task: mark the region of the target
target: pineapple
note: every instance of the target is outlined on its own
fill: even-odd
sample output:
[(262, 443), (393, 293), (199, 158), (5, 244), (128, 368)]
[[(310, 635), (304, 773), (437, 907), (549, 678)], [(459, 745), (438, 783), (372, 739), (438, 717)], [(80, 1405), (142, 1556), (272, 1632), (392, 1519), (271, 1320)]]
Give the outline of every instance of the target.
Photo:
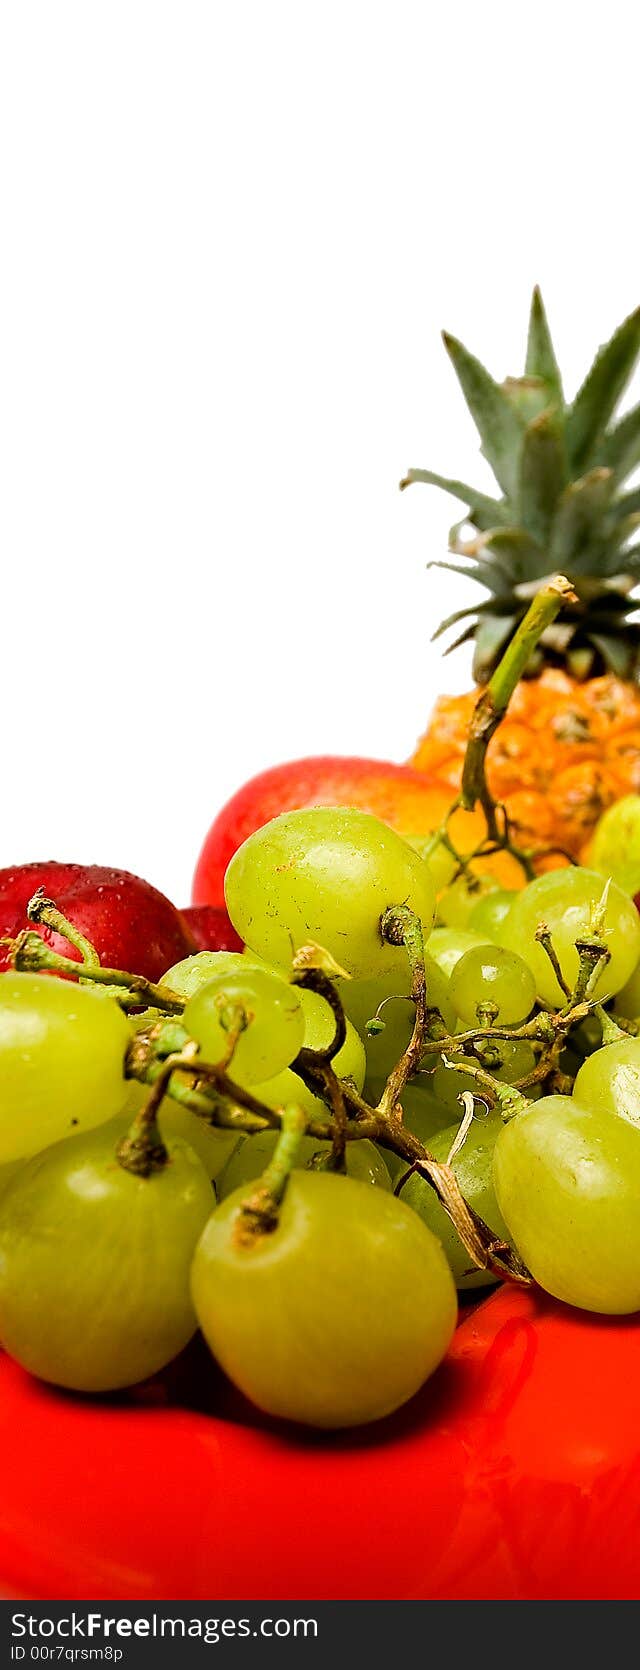
[[(500, 492), (494, 497), (427, 470), (410, 470), (401, 487), (417, 481), (440, 487), (467, 506), (465, 518), (450, 530), (450, 551), (463, 562), (441, 563), (484, 587), (489, 597), (457, 612), (439, 626), (435, 636), (464, 621), (463, 629), (450, 648), (474, 639), (474, 674), (479, 685), (485, 684), (538, 588), (558, 569), (570, 579), (578, 599), (548, 628), (488, 752), (488, 779), (493, 796), (506, 805), (522, 845), (547, 845), (578, 857), (602, 811), (625, 794), (640, 791), (640, 626), (633, 592), (640, 572), (640, 542), (633, 539), (640, 522), (640, 487), (624, 485), (640, 460), (640, 403), (618, 420), (613, 415), (640, 353), (640, 308), (629, 316), (599, 352), (573, 403), (567, 404), (539, 289), (532, 300), (524, 376), (498, 384), (459, 341), (443, 336)], [(442, 789), (458, 791), (470, 716), (478, 691), (439, 700), (411, 762)]]

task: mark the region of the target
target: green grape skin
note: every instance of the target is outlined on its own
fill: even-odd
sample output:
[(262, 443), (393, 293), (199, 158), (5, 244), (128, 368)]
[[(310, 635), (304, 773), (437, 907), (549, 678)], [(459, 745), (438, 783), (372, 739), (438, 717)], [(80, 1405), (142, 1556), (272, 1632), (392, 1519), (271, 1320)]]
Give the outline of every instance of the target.
[(438, 893), (452, 882), (458, 868), (457, 860), (453, 856), (440, 841), (433, 847), (433, 836), (426, 836), (405, 836), (407, 842), (418, 854), (429, 870), (435, 888)]
[(27, 1162), (2, 1194), (0, 1209), (0, 1341), (9, 1354), (30, 1372), (55, 1385), (82, 1392), (106, 1392), (132, 1385), (159, 1371), (181, 1351), (196, 1330), (196, 1319), (190, 1294), (189, 1275), (195, 1246), (215, 1204), (213, 1189), (196, 1154), (180, 1140), (168, 1145), (169, 1162), (146, 1179), (126, 1171), (116, 1160), (111, 1125), (56, 1144)]
[(481, 946), (487, 949), (492, 949), (481, 935), (464, 928), (438, 927), (433, 930), (429, 938), (429, 956), (438, 966), (447, 979), (449, 980), (458, 960), (470, 949)]
[[(409, 995), (411, 980), (409, 966), (407, 962), (404, 969), (387, 973), (374, 979), (340, 982), (338, 990), (346, 1014), (364, 1041), (367, 1079), (385, 1080), (406, 1049), (411, 1037), (415, 1015), (415, 1006)], [(448, 1031), (455, 1030), (456, 1013), (449, 995), (449, 982), (435, 961), (425, 953), (425, 968), (428, 1006), (439, 1008)], [(379, 1005), (385, 1003), (380, 1017), (384, 1024), (384, 1030), (376, 1035), (367, 1035), (366, 1023), (376, 1015)]]
[(606, 810), (599, 820), (590, 846), (589, 859), (591, 867), (605, 878), (611, 877), (624, 892), (632, 896), (640, 890), (640, 795), (632, 794), (623, 797)]
[[(279, 1133), (273, 1129), (249, 1137), (230, 1159), (217, 1185), (218, 1200), (223, 1200), (239, 1188), (258, 1179), (272, 1159)], [(361, 1182), (387, 1190), (391, 1188), (390, 1175), (384, 1160), (375, 1145), (367, 1139), (347, 1141), (346, 1150), (346, 1173)], [(301, 1140), (295, 1169), (307, 1169), (316, 1156), (328, 1156), (331, 1151), (331, 1142), (305, 1135)]]
[(435, 890), (427, 867), (401, 837), (375, 817), (354, 808), (320, 808), (284, 813), (251, 835), (232, 857), (225, 876), (225, 896), (231, 921), (243, 940), (264, 959), (279, 966), (290, 966), (293, 952), (308, 942), (319, 943), (353, 978), (365, 978), (407, 964), (403, 950), (383, 942), (379, 919), (390, 905), (408, 904), (429, 931), (434, 916)]
[(630, 1314), (640, 1309), (640, 1131), (624, 1119), (600, 1108), (582, 1106), (572, 1097), (549, 1095), (508, 1121), (494, 1148), (493, 1177), (496, 1198), (514, 1244), (540, 1286), (555, 1297), (577, 1307), (605, 1314)]
[(498, 942), (501, 929), (516, 896), (515, 891), (498, 888), (484, 895), (473, 907), (469, 915), (468, 924), (469, 929), (492, 941)]
[(298, 989), (274, 971), (250, 966), (239, 956), (243, 966), (236, 972), (219, 975), (197, 990), (187, 1002), (182, 1017), (185, 1028), (199, 1044), (205, 1059), (213, 1063), (225, 1061), (230, 1034), (222, 1023), (226, 1016), (232, 1022), (234, 1011), (244, 1011), (249, 1023), (239, 1035), (228, 1070), (230, 1077), (243, 1087), (265, 1080), (290, 1065), (302, 1046), (304, 1035), (304, 1018)]
[(455, 1287), (439, 1243), (411, 1210), (389, 1193), (335, 1173), (294, 1171), (288, 1181), (276, 1229), (245, 1244), (238, 1237), (238, 1220), (246, 1189), (235, 1190), (215, 1211), (200, 1240), (193, 1263), (192, 1292), (201, 1328), (212, 1352), (230, 1378), (253, 1403), (272, 1416), (326, 1429), (348, 1427), (377, 1420), (405, 1404), (438, 1366), (452, 1338), (457, 1312)]
[(202, 951), (191, 955), (175, 964), (163, 975), (161, 984), (180, 996), (190, 998), (216, 977), (234, 975), (240, 972), (246, 972), (247, 959), (242, 952)]
[(614, 1012), (624, 1018), (635, 1020), (640, 1016), (640, 961), (636, 966), (625, 985), (616, 995), (614, 1002)]
[[(487, 1040), (486, 1046), (481, 1040), (478, 1046), (478, 1060), (472, 1059), (471, 1065), (482, 1066), (498, 1080), (508, 1084), (515, 1084), (528, 1077), (535, 1067), (536, 1059), (531, 1045), (524, 1040)], [(448, 1120), (457, 1115), (461, 1117), (461, 1105), (459, 1099), (463, 1092), (469, 1091), (478, 1097), (482, 1097), (482, 1088), (472, 1075), (455, 1071), (438, 1061), (433, 1073), (432, 1082), (433, 1093), (441, 1105), (448, 1109)], [(541, 1092), (534, 1087), (529, 1087), (526, 1092), (527, 1097), (533, 1098)], [(499, 1058), (499, 1065), (495, 1061), (494, 1050)], [(450, 1059), (461, 1059), (452, 1055)]]
[[(464, 1199), (489, 1226), (500, 1240), (509, 1240), (508, 1232), (496, 1199), (492, 1179), (493, 1148), (504, 1125), (501, 1116), (495, 1112), (486, 1116), (474, 1118), (462, 1147), (454, 1157), (452, 1168)], [(464, 1291), (495, 1284), (498, 1278), (489, 1270), (475, 1268), (451, 1221), (430, 1185), (418, 1173), (410, 1175), (402, 1190), (401, 1198), (412, 1207), (441, 1242), (458, 1289)], [(458, 1130), (458, 1125), (454, 1124), (436, 1134), (429, 1142), (430, 1151), (437, 1160), (446, 1163)]]
[[(575, 867), (550, 871), (538, 877), (516, 896), (502, 929), (501, 944), (523, 956), (535, 977), (538, 1000), (548, 1008), (560, 1008), (566, 1002), (550, 962), (541, 946), (535, 942), (535, 931), (543, 921), (549, 929), (564, 977), (571, 990), (575, 985), (580, 964), (574, 941), (589, 934), (593, 909), (602, 901), (603, 876), (583, 868)], [(603, 967), (595, 990), (599, 1001), (606, 1001), (626, 984), (640, 957), (640, 917), (631, 899), (612, 882), (607, 899), (604, 936), (611, 960)]]
[[(245, 1139), (243, 1133), (209, 1124), (207, 1120), (167, 1095), (163, 1099), (158, 1112), (158, 1122), (163, 1140), (167, 1143), (177, 1138), (188, 1144), (200, 1160), (209, 1178), (214, 1184), (237, 1148)], [(120, 1136), (124, 1135), (133, 1118), (150, 1094), (150, 1086), (133, 1081), (125, 1112), (127, 1116), (121, 1120)], [(184, 1074), (185, 1086), (189, 1082)]]
[(590, 1054), (582, 1063), (575, 1079), (573, 1094), (579, 1104), (620, 1116), (640, 1128), (640, 1038), (628, 1037), (604, 1046)]
[(56, 1141), (107, 1121), (124, 1105), (129, 1090), (124, 1075), (125, 1055), (132, 1036), (131, 1024), (110, 996), (50, 975), (8, 972), (0, 976), (0, 1165), (30, 1156)]
[[(275, 1109), (295, 1102), (309, 1117), (322, 1118), (327, 1116), (326, 1104), (309, 1089), (291, 1068), (284, 1068), (280, 1073), (263, 1082), (252, 1085), (252, 1094), (266, 1106)], [(317, 1051), (328, 1047), (334, 1035), (335, 1022), (328, 1004), (322, 996), (311, 990), (298, 988), (305, 1024), (304, 1047)], [(333, 1059), (333, 1068), (339, 1079), (351, 1079), (359, 1092), (362, 1088), (365, 1075), (365, 1048), (352, 1023), (347, 1020), (347, 1035), (344, 1043)]]
[(470, 918), (474, 910), (481, 901), (492, 896), (499, 888), (497, 881), (491, 876), (474, 876), (470, 879), (462, 873), (438, 896), (437, 913), (439, 924), (460, 929), (471, 927)]
[(497, 946), (493, 948), (476, 947), (466, 952), (458, 961), (451, 976), (450, 989), (451, 1000), (461, 1021), (470, 1029), (476, 1027), (479, 1021), (478, 1007), (487, 1004), (494, 1006), (496, 1011), (494, 1023), (503, 1027), (519, 1025), (526, 1020), (534, 1006), (536, 995), (535, 979), (527, 963), (515, 952)]

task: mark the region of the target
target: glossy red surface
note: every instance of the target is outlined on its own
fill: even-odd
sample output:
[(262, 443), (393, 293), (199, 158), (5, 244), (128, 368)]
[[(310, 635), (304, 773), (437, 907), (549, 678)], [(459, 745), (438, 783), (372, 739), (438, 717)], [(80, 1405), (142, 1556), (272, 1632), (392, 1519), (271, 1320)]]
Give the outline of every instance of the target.
[(0, 1359), (0, 1583), (9, 1597), (98, 1599), (543, 1598), (640, 1598), (640, 1325), (634, 1320), (595, 1319), (544, 1300), (539, 1294), (504, 1288), (476, 1309), (459, 1328), (447, 1361), (421, 1395), (401, 1414), (367, 1432), (334, 1436), (305, 1434), (263, 1422), (235, 1397), (199, 1347), (129, 1402), (92, 1402), (48, 1391), (4, 1358)]
[[(189, 925), (168, 899), (147, 881), (121, 869), (43, 861), (0, 870), (0, 936), (14, 937), (27, 926), (26, 905), (38, 888), (42, 886), (68, 919), (95, 945), (103, 965), (145, 975), (149, 980), (157, 980), (172, 965), (196, 949)], [(79, 954), (63, 937), (40, 925), (34, 929), (58, 953), (79, 961)], [(9, 947), (0, 945), (0, 971), (9, 967)]]
[(225, 950), (232, 951), (241, 950), (243, 943), (231, 924), (226, 908), (206, 905), (186, 907), (179, 912), (185, 922), (198, 950)]

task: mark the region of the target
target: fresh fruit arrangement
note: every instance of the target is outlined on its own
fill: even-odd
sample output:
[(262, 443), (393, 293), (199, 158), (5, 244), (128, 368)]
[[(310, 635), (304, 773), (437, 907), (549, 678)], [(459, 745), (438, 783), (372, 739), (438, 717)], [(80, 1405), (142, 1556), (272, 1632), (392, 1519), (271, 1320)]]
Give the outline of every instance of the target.
[[(6, 946), (10, 969), (0, 977), (0, 1340), (11, 1358), (44, 1381), (77, 1392), (107, 1393), (133, 1387), (171, 1365), (199, 1329), (220, 1369), (255, 1408), (276, 1419), (329, 1429), (379, 1422), (411, 1400), (446, 1356), (457, 1321), (457, 1294), (503, 1281), (525, 1286), (534, 1280), (550, 1295), (583, 1310), (622, 1316), (640, 1309), (640, 1037), (611, 1003), (626, 1007), (640, 968), (640, 916), (629, 893), (597, 870), (575, 865), (536, 874), (487, 784), (486, 754), (533, 648), (572, 593), (567, 579), (555, 576), (535, 596), (474, 710), (458, 799), (423, 848), (358, 806), (286, 810), (253, 831), (235, 851), (225, 872), (225, 907), (243, 950), (189, 950), (154, 977), (105, 964), (84, 930), (39, 888), (25, 910), (30, 922)], [(522, 871), (522, 887), (511, 892), (472, 873), (452, 834), (459, 811), (475, 813), (485, 828), (477, 847), (505, 855)]]
[[(266, 1579), (269, 1595), (382, 1593), (352, 1518), (335, 1527), (335, 1492), (344, 1469), (385, 1545), (388, 1595), (594, 1595), (584, 1503), (596, 1541), (618, 1535), (620, 1497), (631, 1504), (599, 1592), (627, 1597), (638, 1592), (635, 1404), (612, 1425), (593, 1385), (609, 1383), (609, 1404), (640, 1363), (640, 793), (637, 671), (640, 630), (633, 619), (635, 492), (621, 487), (640, 454), (640, 416), (610, 421), (640, 345), (640, 315), (633, 315), (601, 353), (573, 405), (566, 407), (541, 300), (534, 295), (525, 378), (498, 387), (458, 343), (447, 342), (503, 496), (493, 500), (423, 471), (409, 474), (459, 494), (478, 537), (451, 536), (492, 594), (474, 613), (479, 691), (441, 706), (412, 765), (321, 757), (271, 769), (241, 790), (217, 818), (197, 863), (193, 906), (181, 913), (146, 883), (124, 872), (49, 863), (0, 872), (0, 1420), (23, 1422), (38, 1456), (40, 1419), (101, 1451), (111, 1431), (135, 1509), (107, 1542), (87, 1531), (86, 1593), (164, 1593), (265, 1593), (264, 1492), (288, 1547)], [(164, 1533), (144, 1581), (140, 1579), (158, 1437), (185, 1406), (199, 1443), (199, 1477), (177, 1432), (176, 1501), (199, 1501), (216, 1557), (213, 1572), (184, 1524), (184, 1577), (167, 1577)], [(213, 1528), (201, 1489), (220, 1502), (209, 1461), (232, 1454), (240, 1521)], [(340, 1576), (317, 1577), (321, 1535), (340, 1547)], [(78, 1574), (61, 1556), (46, 1582), (76, 1594)], [(400, 1483), (396, 1559), (389, 1554), (389, 1514)], [(550, 1544), (547, 1524), (559, 1510), (573, 1532)], [(307, 1488), (314, 1502), (313, 1549), (307, 1547)], [(427, 1520), (414, 1468), (429, 1480)]]

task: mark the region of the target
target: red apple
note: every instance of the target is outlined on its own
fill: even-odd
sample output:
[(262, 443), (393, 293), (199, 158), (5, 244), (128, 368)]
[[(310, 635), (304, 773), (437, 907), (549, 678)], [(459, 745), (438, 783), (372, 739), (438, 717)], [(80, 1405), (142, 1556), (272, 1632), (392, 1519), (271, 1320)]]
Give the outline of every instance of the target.
[[(26, 905), (40, 886), (66, 916), (95, 947), (104, 966), (120, 968), (157, 981), (172, 964), (196, 950), (196, 941), (185, 919), (166, 897), (146, 881), (124, 870), (47, 861), (0, 870), (0, 935), (13, 938), (27, 926)], [(57, 952), (79, 961), (79, 954), (60, 936), (40, 924), (36, 931)], [(9, 947), (0, 946), (0, 969), (8, 968)]]
[(243, 943), (230, 922), (226, 909), (207, 905), (189, 907), (181, 911), (182, 918), (186, 921), (195, 941), (198, 950), (216, 951), (220, 950), (229, 951), (241, 950)]

